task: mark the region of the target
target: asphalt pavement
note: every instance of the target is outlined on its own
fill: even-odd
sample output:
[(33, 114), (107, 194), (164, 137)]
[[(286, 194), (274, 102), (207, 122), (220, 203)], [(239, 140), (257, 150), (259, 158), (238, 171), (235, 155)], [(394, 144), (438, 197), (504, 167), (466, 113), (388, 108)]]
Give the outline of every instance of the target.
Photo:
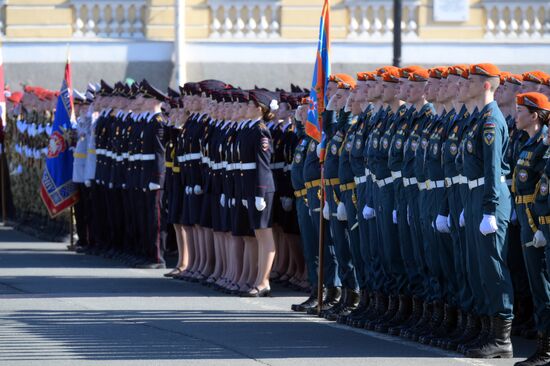
[(369, 331), (357, 330), (290, 311), (290, 304), (304, 300), (304, 294), (275, 287), (273, 298), (245, 299), (222, 294), (200, 285), (163, 278), (164, 270), (143, 270), (126, 268), (111, 260), (66, 251), (66, 244), (43, 242), (7, 227), (0, 227), (0, 365), (42, 366), (89, 365), (224, 365), (232, 366), (265, 365), (335, 365), (414, 365), (421, 366), (444, 365), (513, 365), (515, 361), (528, 356), (535, 348), (534, 342), (514, 338), (515, 360), (477, 360)]

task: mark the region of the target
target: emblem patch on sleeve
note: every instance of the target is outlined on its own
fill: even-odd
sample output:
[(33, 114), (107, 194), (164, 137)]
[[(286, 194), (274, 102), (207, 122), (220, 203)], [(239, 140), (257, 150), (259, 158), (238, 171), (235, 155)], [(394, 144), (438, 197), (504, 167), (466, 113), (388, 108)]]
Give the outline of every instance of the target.
[(485, 131), (483, 134), (483, 139), (486, 145), (492, 145), (495, 139), (495, 136), (494, 131)]

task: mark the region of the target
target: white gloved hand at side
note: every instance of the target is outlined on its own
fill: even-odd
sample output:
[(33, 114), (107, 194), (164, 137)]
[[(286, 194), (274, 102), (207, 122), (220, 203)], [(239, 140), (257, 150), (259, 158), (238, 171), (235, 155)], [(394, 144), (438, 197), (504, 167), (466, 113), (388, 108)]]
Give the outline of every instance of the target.
[(262, 197), (255, 197), (255, 205), (257, 210), (259, 211), (263, 211), (266, 207), (267, 206), (264, 198)]
[(481, 222), (479, 226), (479, 229), (481, 233), (485, 236), (496, 232), (498, 228), (497, 225), (496, 221), (496, 217), (493, 215), (486, 215), (484, 214)]
[(225, 194), (221, 194), (220, 199), (220, 205), (223, 207), (225, 207)]
[(376, 216), (375, 213), (374, 209), (370, 207), (367, 205), (366, 204), (363, 210), (363, 215), (365, 219), (365, 220), (369, 220), (375, 217)]
[(536, 248), (541, 248), (546, 246), (547, 242), (542, 231), (538, 230), (537, 230), (535, 234), (534, 233), (533, 246)]
[(199, 195), (203, 194), (203, 190), (202, 190), (201, 186), (197, 185), (195, 185), (193, 189), (194, 194)]
[(397, 216), (397, 212), (398, 211), (394, 210), (392, 212), (392, 219), (394, 224), (397, 224), (398, 223)]
[(280, 197), (282, 207), (285, 212), (290, 212), (292, 211), (293, 199), (289, 197)]
[(323, 208), (323, 218), (326, 220), (330, 220), (330, 212), (329, 207), (327, 202), (325, 200)]
[(436, 219), (436, 225), (437, 231), (439, 231), (441, 233), (450, 233), (450, 228), (448, 222), (448, 216), (446, 216), (438, 215)]
[(89, 188), (91, 187), (91, 182), (90, 180), (86, 180), (84, 183), (85, 186)]
[(461, 227), (465, 227), (465, 221), (464, 210), (462, 210), (462, 211), (459, 218), (459, 226)]
[(158, 184), (154, 183), (150, 182), (152, 183), (149, 183), (148, 187), (150, 191), (158, 190), (162, 187)]
[(340, 221), (347, 221), (347, 214), (345, 206), (346, 205), (342, 202), (341, 201), (338, 205), (337, 210), (337, 219)]
[(241, 202), (244, 207), (248, 209), (248, 203), (246, 199), (242, 199)]

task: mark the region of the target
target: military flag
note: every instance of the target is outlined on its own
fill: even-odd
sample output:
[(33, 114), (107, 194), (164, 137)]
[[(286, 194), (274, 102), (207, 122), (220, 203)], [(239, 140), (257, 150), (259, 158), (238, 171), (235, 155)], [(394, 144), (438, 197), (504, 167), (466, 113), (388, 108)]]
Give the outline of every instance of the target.
[(324, 112), (327, 102), (325, 93), (327, 86), (331, 70), (330, 57), (330, 0), (325, 0), (320, 20), (319, 37), (312, 83), (310, 94), (310, 101), (306, 126), (306, 134), (321, 143), (322, 135), (322, 121), (321, 114)]
[(73, 127), (72, 126), (75, 119), (72, 89), (70, 60), (68, 56), (64, 76), (57, 102), (52, 131), (49, 137), (48, 150), (46, 160), (46, 164), (42, 178), (40, 193), (43, 201), (46, 206), (51, 217), (55, 217), (73, 205), (78, 201), (78, 192), (76, 187), (72, 180), (73, 159), (72, 144)]

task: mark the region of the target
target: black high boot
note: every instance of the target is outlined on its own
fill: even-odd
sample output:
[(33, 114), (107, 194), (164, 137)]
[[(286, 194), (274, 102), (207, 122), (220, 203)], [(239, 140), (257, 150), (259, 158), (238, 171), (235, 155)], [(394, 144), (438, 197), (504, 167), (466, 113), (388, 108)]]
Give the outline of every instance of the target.
[(491, 329), (490, 336), (483, 342), (477, 345), (477, 347), (468, 349), (465, 355), (470, 358), (513, 358), (513, 349), (511, 339), (512, 320), (507, 320), (497, 317), (493, 317), (491, 320)]
[(409, 329), (419, 322), (422, 316), (423, 312), (423, 307), (424, 303), (422, 299), (417, 297), (413, 297), (412, 302), (412, 307), (411, 314), (408, 320), (402, 324), (398, 325), (392, 326), (388, 329), (388, 334), (395, 336), (401, 335), (405, 330)]
[(359, 306), (361, 300), (361, 296), (360, 292), (353, 290), (349, 290), (347, 296), (344, 306), (340, 311), (337, 316), (336, 321), (342, 324), (346, 324), (348, 318), (352, 312), (356, 310)]
[(376, 299), (376, 303), (375, 307), (371, 313), (367, 315), (363, 325), (364, 329), (369, 329), (369, 325), (371, 322), (375, 322), (379, 320), (384, 315), (387, 310), (389, 303), (389, 297), (382, 293), (378, 293)]
[(461, 342), (457, 350), (461, 353), (465, 354), (467, 350), (471, 349), (476, 348), (478, 344), (482, 344), (488, 338), (492, 331), (491, 326), (490, 318), (487, 316), (480, 316), (480, 329), (478, 335), (474, 338), (467, 342)]
[(405, 323), (409, 318), (411, 314), (412, 310), (412, 301), (410, 297), (406, 295), (399, 295), (398, 299), (399, 303), (398, 309), (393, 318), (386, 323), (380, 324), (375, 328), (377, 332), (387, 333), (390, 327), (398, 326)]
[(457, 351), (460, 346), (467, 344), (478, 337), (481, 330), (481, 322), (480, 317), (474, 314), (468, 312), (466, 320), (466, 325), (463, 333), (461, 336), (451, 340), (446, 344), (446, 349), (454, 351)]
[(448, 349), (448, 344), (454, 340), (461, 338), (465, 331), (467, 323), (467, 313), (459, 309), (457, 311), (457, 325), (454, 331), (446, 338), (441, 341), (438, 346), (444, 349)]
[(424, 344), (428, 345), (432, 338), (432, 335), (434, 332), (440, 325), (443, 320), (444, 316), (444, 308), (443, 303), (437, 301), (433, 302), (433, 310), (432, 317), (429, 323), (417, 333), (418, 337), (414, 340)]
[(368, 308), (370, 304), (370, 293), (366, 290), (361, 290), (360, 295), (360, 300), (358, 305), (355, 310), (354, 310), (347, 316), (343, 316), (338, 318), (337, 323), (343, 324), (352, 325), (352, 322), (357, 319), (360, 319)]
[(366, 321), (369, 320), (373, 313), (376, 312), (378, 301), (379, 303), (379, 293), (371, 293), (370, 296), (369, 302), (369, 306), (365, 309), (364, 313), (360, 315), (357, 319), (352, 321), (351, 324), (354, 328), (364, 328)]
[(537, 336), (537, 348), (534, 354), (524, 361), (518, 362), (513, 366), (539, 366), (546, 365), (550, 363), (550, 337), (547, 333), (543, 333), (539, 332)]
[(432, 316), (433, 309), (433, 305), (427, 302), (423, 302), (423, 309), (421, 318), (411, 327), (400, 334), (401, 337), (411, 339), (417, 339), (417, 334), (430, 320)]
[(299, 304), (294, 304), (291, 306), (291, 310), (297, 312), (306, 312), (309, 308), (313, 307), (317, 307), (318, 303), (318, 293), (317, 288), (313, 288), (309, 297), (307, 300)]
[[(340, 311), (344, 306), (346, 302), (346, 297), (347, 299), (349, 289), (343, 287), (342, 292), (342, 296), (340, 296), (340, 300), (332, 307), (331, 308), (321, 312), (319, 315), (320, 318), (324, 318), (328, 320), (336, 320)], [(336, 314), (336, 317), (333, 318), (333, 314)]]
[(397, 311), (399, 306), (399, 300), (398, 296), (394, 295), (390, 295), (388, 298), (387, 308), (386, 308), (384, 313), (380, 317), (373, 319), (366, 323), (366, 328), (370, 330), (375, 330), (378, 324), (382, 324), (391, 320)]
[(430, 345), (435, 347), (439, 347), (439, 343), (444, 341), (455, 329), (457, 324), (457, 310), (455, 307), (445, 304), (444, 311), (444, 318), (441, 324), (434, 333), (434, 337), (430, 340)]
[[(339, 301), (342, 293), (340, 287), (331, 287), (326, 290), (326, 295), (321, 306), (321, 312), (326, 311), (336, 305)], [(314, 315), (319, 315), (318, 311), (318, 307), (312, 307), (307, 310), (307, 314)]]

